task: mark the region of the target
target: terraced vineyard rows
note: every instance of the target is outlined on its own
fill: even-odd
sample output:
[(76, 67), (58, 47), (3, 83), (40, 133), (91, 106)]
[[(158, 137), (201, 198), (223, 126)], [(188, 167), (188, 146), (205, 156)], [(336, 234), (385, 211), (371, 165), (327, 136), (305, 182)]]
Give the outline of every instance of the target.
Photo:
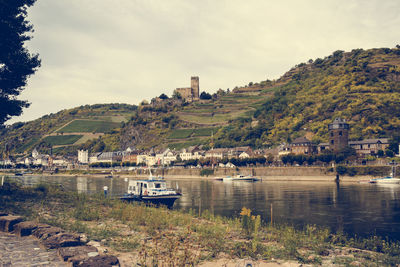
[(226, 125), (231, 120), (240, 117), (249, 117), (253, 111), (265, 101), (269, 94), (262, 94), (258, 95), (248, 94), (235, 94), (233, 95), (229, 94), (221, 97), (212, 103), (195, 103), (191, 105), (179, 112), (177, 114), (181, 120), (192, 123), (204, 126), (209, 125)]

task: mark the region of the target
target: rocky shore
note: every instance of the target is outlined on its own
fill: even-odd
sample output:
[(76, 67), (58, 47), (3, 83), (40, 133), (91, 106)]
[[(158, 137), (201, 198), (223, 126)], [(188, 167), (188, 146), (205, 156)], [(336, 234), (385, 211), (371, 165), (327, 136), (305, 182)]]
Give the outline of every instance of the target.
[(23, 217), (2, 213), (0, 213), (0, 266), (71, 266), (78, 267), (101, 266), (120, 266), (118, 258), (112, 255), (104, 254), (105, 250), (101, 251), (95, 246), (96, 242), (88, 242), (85, 236), (65, 231), (61, 228), (31, 221), (23, 221)]

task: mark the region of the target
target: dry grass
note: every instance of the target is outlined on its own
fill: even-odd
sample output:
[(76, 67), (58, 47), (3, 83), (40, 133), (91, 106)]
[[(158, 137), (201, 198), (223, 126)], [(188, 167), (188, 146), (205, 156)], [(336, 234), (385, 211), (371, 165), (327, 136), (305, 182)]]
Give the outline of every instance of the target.
[[(138, 264), (142, 266), (193, 266), (206, 261), (211, 261), (222, 257), (226, 259), (239, 259), (250, 258), (255, 260), (268, 261), (273, 259), (294, 260), (298, 262), (316, 265), (323, 264), (351, 264), (354, 260), (368, 266), (391, 266), (400, 263), (400, 247), (398, 243), (390, 243), (378, 238), (363, 240), (349, 239), (341, 235), (333, 235), (326, 229), (313, 226), (308, 226), (302, 230), (283, 225), (277, 226), (261, 225), (260, 218), (247, 209), (243, 209), (240, 218), (232, 219), (216, 216), (206, 210), (201, 214), (191, 211), (187, 212), (127, 203), (106, 198), (102, 195), (88, 195), (66, 192), (58, 188), (42, 185), (30, 189), (8, 184), (0, 190), (0, 210), (24, 215), (27, 219), (31, 219), (62, 227), (67, 230), (84, 233), (92, 240), (97, 240), (111, 251), (122, 257), (129, 258), (133, 265)], [(361, 248), (352, 250), (352, 261), (344, 257), (349, 250), (348, 245)], [(366, 251), (361, 249), (369, 249), (377, 252)]]

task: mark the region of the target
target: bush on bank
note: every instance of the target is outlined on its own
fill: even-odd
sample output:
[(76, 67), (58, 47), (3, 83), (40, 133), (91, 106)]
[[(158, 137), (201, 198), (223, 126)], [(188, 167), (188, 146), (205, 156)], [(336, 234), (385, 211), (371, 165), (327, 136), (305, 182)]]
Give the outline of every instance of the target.
[(349, 166), (338, 165), (336, 168), (336, 172), (340, 175), (346, 175), (353, 176), (360, 175), (383, 176), (387, 176), (390, 172), (392, 167), (388, 166), (357, 166), (353, 167)]

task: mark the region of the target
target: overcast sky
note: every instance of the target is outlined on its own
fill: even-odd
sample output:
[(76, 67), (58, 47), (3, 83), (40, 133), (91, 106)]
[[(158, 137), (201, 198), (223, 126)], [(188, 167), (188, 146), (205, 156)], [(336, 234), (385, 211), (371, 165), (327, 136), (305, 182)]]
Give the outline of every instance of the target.
[(27, 43), (31, 53), (39, 53), (42, 60), (42, 67), (28, 80), (28, 84), (20, 98), (32, 102), (31, 107), (25, 110), (23, 115), (9, 122), (32, 120), (46, 114), (86, 104), (105, 103), (122, 103), (137, 104), (144, 99), (148, 100), (163, 93), (171, 96), (175, 87), (189, 87), (191, 76), (200, 76), (200, 91), (215, 92), (219, 88), (226, 89), (254, 82), (278, 78), (295, 65), (308, 60), (327, 56), (336, 50), (350, 51), (355, 48), (393, 47), (400, 42), (400, 1), (396, 0), (282, 0), (278, 1), (264, 0), (117, 0), (38, 0), (33, 8), (29, 8), (29, 19), (35, 26), (34, 38)]

